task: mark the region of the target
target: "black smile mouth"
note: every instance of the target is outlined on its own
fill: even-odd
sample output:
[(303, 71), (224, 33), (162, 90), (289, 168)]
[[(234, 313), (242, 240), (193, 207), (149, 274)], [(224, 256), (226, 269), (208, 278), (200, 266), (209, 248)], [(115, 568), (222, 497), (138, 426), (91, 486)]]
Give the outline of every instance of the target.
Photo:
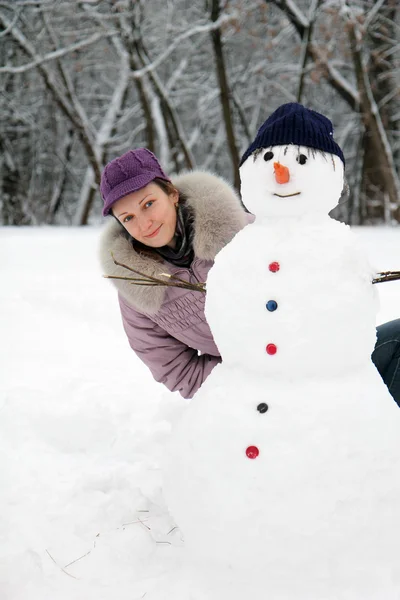
[(292, 197), (300, 194), (302, 192), (296, 192), (296, 193), (285, 195), (283, 195), (275, 193), (273, 194), (275, 195), (282, 198)]

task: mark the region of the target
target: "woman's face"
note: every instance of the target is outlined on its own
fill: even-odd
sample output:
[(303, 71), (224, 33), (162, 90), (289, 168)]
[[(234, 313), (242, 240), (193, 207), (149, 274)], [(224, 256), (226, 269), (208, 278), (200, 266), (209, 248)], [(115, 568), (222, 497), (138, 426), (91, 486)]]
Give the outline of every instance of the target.
[(176, 206), (179, 198), (177, 190), (168, 196), (156, 183), (152, 182), (144, 187), (116, 201), (112, 208), (113, 215), (119, 220), (134, 239), (149, 247), (157, 248), (167, 245), (174, 246), (174, 238), (176, 226)]

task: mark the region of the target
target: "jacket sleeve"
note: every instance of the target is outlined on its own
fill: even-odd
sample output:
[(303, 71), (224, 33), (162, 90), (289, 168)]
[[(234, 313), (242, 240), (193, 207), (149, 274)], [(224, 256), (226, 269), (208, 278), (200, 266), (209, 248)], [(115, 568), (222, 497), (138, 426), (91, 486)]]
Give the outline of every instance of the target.
[(172, 336), (149, 318), (125, 303), (123, 299), (119, 297), (123, 325), (131, 347), (137, 355), (149, 368), (155, 380), (163, 384), (171, 391), (179, 391), (183, 397), (189, 399), (193, 396), (217, 364), (221, 362), (221, 358), (207, 354), (199, 355), (197, 350), (191, 348)]

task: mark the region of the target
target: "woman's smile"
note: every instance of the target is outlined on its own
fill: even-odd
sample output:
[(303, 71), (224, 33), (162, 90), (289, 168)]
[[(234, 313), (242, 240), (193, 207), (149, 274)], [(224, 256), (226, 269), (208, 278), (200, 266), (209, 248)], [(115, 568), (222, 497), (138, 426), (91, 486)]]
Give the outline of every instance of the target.
[(157, 235), (160, 230), (162, 226), (161, 224), (152, 234), (146, 235), (143, 237), (149, 238), (153, 238)]

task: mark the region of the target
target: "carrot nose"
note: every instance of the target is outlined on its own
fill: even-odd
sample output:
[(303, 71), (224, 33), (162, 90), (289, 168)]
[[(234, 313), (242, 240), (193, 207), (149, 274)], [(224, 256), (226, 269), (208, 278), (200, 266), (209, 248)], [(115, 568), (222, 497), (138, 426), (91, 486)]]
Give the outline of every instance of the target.
[(277, 183), (281, 184), (288, 183), (290, 178), (289, 168), (283, 165), (278, 162), (275, 162), (274, 165), (275, 176)]

